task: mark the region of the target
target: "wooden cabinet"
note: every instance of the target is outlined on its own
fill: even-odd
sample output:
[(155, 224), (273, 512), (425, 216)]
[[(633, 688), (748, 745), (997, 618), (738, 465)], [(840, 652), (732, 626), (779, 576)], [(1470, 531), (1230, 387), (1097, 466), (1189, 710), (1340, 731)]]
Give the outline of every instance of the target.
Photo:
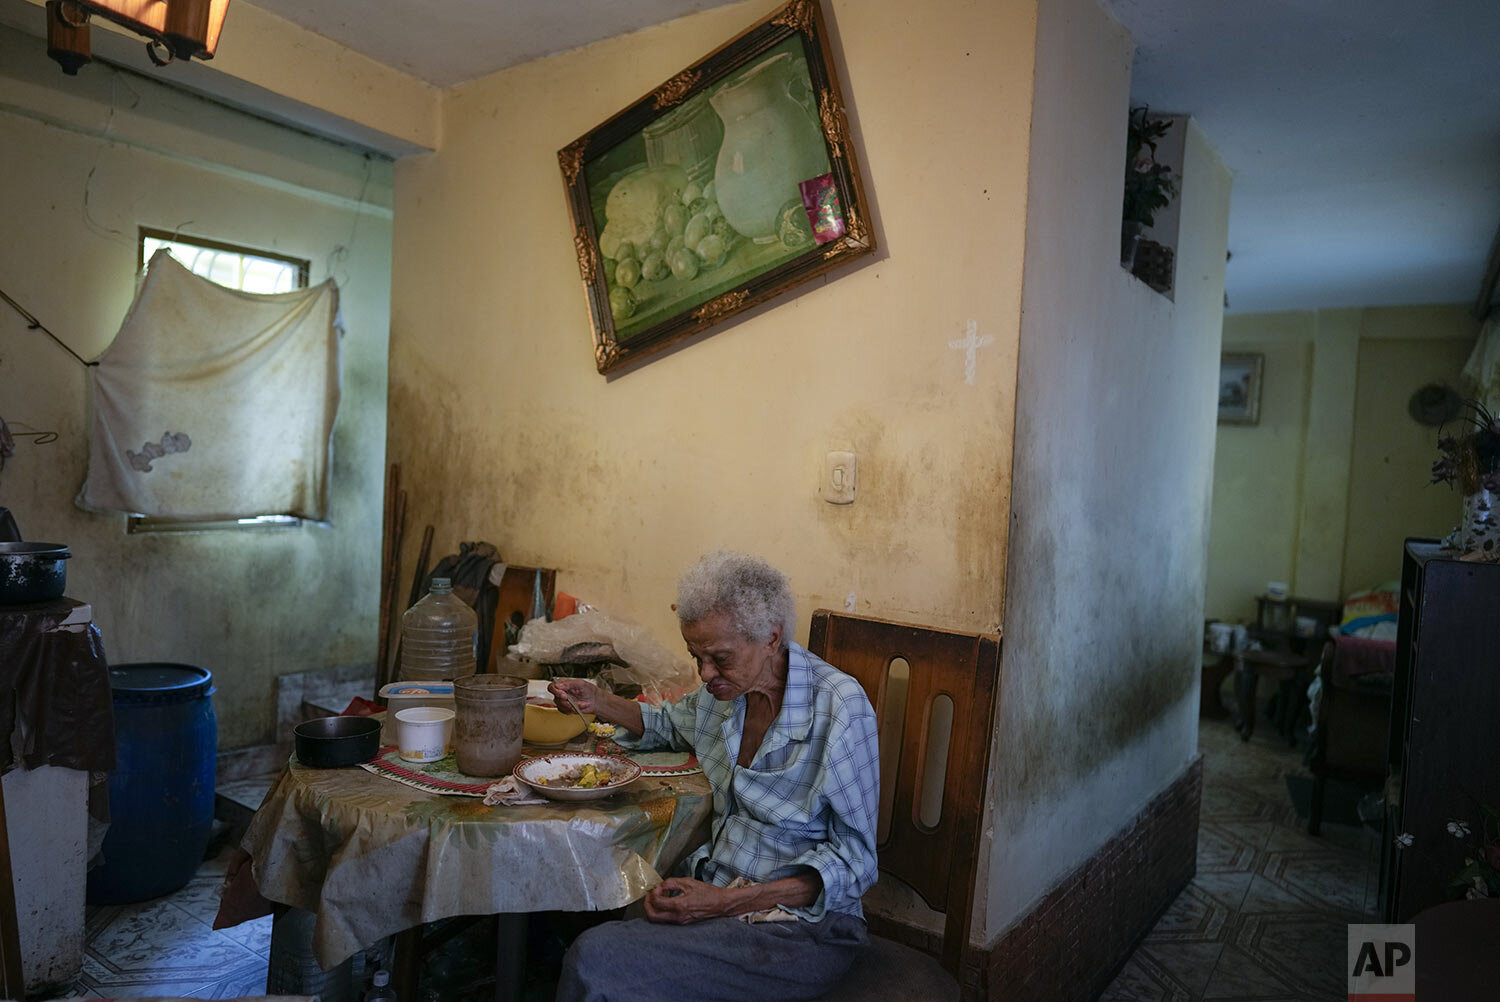
[[(1386, 922), (1402, 922), (1449, 897), (1449, 883), (1462, 867), (1465, 844), (1446, 830), (1451, 819), (1465, 820), (1478, 831), (1480, 803), (1500, 806), (1500, 564), (1464, 562), (1445, 556), (1435, 540), (1408, 539), (1405, 545), (1399, 618), (1397, 658), (1387, 755), (1389, 773), (1386, 835), (1382, 850), (1381, 905)], [(1398, 849), (1393, 842), (1402, 834), (1411, 835), (1411, 846)]]

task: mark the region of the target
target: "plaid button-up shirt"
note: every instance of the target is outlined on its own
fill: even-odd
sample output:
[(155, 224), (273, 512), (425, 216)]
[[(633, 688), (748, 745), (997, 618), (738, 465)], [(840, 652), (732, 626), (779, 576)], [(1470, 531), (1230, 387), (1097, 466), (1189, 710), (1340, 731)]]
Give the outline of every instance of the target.
[(876, 718), (862, 686), (855, 680), (794, 643), (789, 645), (789, 669), (782, 705), (748, 768), (737, 766), (746, 710), (745, 696), (721, 703), (701, 687), (675, 703), (641, 707), (646, 730), (638, 739), (620, 729), (615, 740), (629, 747), (691, 749), (701, 763), (713, 793), (712, 840), (688, 858), (686, 871), (721, 887), (739, 875), (758, 883), (793, 875), (799, 867), (811, 867), (821, 875), (824, 890), (810, 907), (787, 910), (815, 922), (831, 911), (862, 917), (861, 897), (878, 876), (875, 840), (879, 780)]

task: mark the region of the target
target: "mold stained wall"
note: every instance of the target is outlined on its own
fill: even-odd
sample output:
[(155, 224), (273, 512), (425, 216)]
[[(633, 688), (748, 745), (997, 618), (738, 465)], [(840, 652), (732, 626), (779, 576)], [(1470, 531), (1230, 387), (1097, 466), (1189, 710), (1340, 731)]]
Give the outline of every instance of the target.
[(126, 535), (125, 517), (88, 514), (73, 505), (87, 465), (88, 375), (79, 364), (7, 308), (0, 309), (0, 412), (7, 421), (58, 432), (58, 441), (39, 447), (22, 438), (0, 477), (0, 503), (12, 509), (26, 538), (69, 544), (68, 594), (92, 604), (111, 661), (164, 660), (201, 664), (214, 672), (221, 747), (271, 741), (274, 721), (272, 682), (278, 674), (368, 660), (373, 654), (379, 564), (385, 415), (391, 221), (389, 163), (224, 108), (96, 62), (69, 79), (45, 55), (42, 40), (0, 29), (0, 140), (6, 176), (0, 199), (12, 238), (0, 246), (3, 287), (87, 359), (107, 347), (134, 297), (138, 230), (142, 224), (309, 258), (314, 284), (333, 274), (341, 284), (343, 391), (333, 448), (330, 526), (288, 530)]
[(1014, 483), (994, 818), (984, 922), (987, 938), (994, 939), (1182, 775), (1196, 755), (1199, 656), (1214, 444), (1214, 384), (1219, 355), (1230, 175), (1197, 126), (1187, 123), (1174, 304), (1121, 269), (1117, 253), (1132, 44), (1126, 32), (1090, 0), (1058, 0), (1040, 5), (1014, 464)]
[(1206, 614), (1220, 619), (1253, 621), (1255, 601), (1268, 581), (1287, 581), (1297, 595), (1331, 600), (1400, 576), (1401, 545), (1408, 536), (1443, 537), (1459, 519), (1462, 499), (1450, 489), (1428, 484), (1428, 471), (1436, 453), (1437, 429), (1418, 424), (1406, 411), (1410, 395), (1429, 381), (1459, 387), (1459, 374), (1477, 338), (1477, 324), (1461, 304), (1229, 315), (1224, 324), (1224, 351), (1258, 352), (1265, 356), (1260, 421), (1254, 426), (1223, 425), (1218, 427)]
[[(851, 593), (859, 613), (964, 630), (994, 630), (1000, 623), (1020, 301), (1034, 10), (1031, 0), (986, 5), (947, 0), (918, 8), (888, 0), (827, 3), (881, 250), (861, 264), (806, 286), (671, 353), (609, 381), (597, 374), (557, 151), (780, 5), (760, 0), (718, 9), (534, 62), (453, 89), (444, 99), (441, 152), (397, 162), (389, 442), (411, 492), (403, 567), (410, 571), (422, 525), (436, 526), (435, 555), (452, 552), (459, 540), (490, 539), (512, 561), (560, 568), (559, 587), (611, 612), (641, 621), (674, 650), (681, 647), (671, 606), (678, 576), (703, 552), (725, 546), (762, 554), (788, 572), (798, 599), (801, 640), (814, 607), (842, 608)], [(858, 498), (850, 507), (829, 506), (817, 496), (824, 454), (833, 449), (858, 453)], [(966, 381), (964, 352), (950, 347), (973, 321), (981, 339), (973, 383)]]

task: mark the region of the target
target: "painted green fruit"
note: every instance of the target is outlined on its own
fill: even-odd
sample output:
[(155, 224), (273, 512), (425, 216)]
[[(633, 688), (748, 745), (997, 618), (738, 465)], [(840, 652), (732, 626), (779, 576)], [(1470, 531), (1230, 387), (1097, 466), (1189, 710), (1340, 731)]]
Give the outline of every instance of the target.
[(635, 244), (631, 241), (626, 240), (619, 243), (615, 255), (616, 259), (622, 262), (626, 260), (637, 259), (637, 250)]
[(650, 251), (657, 252), (664, 251), (670, 241), (671, 236), (664, 227), (659, 226), (653, 233), (648, 241)]
[(715, 234), (708, 234), (696, 246), (695, 250), (701, 260), (703, 267), (713, 269), (721, 265), (727, 255), (727, 244), (723, 238)]
[(679, 203), (667, 207), (663, 213), (663, 226), (670, 235), (680, 235), (683, 231), (689, 216), (687, 208)]
[(649, 253), (641, 264), (641, 274), (643, 278), (652, 281), (656, 281), (665, 277), (670, 270), (664, 254), (659, 251)]
[(685, 227), (683, 238), (686, 245), (690, 247), (696, 247), (701, 240), (711, 232), (711, 221), (705, 213), (699, 213), (691, 218)]
[(611, 290), (609, 299), (612, 315), (617, 322), (627, 319), (635, 313), (637, 306), (637, 301), (632, 291), (627, 288), (617, 286)]
[(617, 285), (626, 288), (632, 288), (641, 280), (641, 264), (632, 258), (620, 261), (615, 268), (614, 280)]
[(709, 181), (703, 188), (702, 197), (712, 202), (716, 201), (716, 181)]
[(700, 263), (698, 256), (694, 251), (686, 247), (679, 247), (669, 258), (672, 273), (678, 278), (684, 280), (691, 280), (696, 277), (699, 271)]
[(682, 198), (683, 205), (690, 205), (696, 200), (702, 197), (703, 186), (696, 182), (691, 182), (683, 189)]

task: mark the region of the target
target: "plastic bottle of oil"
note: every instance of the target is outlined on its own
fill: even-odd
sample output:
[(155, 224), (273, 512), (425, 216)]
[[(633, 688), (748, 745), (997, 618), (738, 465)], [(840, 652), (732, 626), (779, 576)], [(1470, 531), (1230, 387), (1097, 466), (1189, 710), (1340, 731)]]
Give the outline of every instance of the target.
[(402, 681), (430, 681), (449, 680), (474, 673), (476, 669), (475, 642), (477, 615), (470, 607), (453, 593), (450, 578), (432, 578), (429, 594), (405, 612), (403, 617), (399, 675)]

